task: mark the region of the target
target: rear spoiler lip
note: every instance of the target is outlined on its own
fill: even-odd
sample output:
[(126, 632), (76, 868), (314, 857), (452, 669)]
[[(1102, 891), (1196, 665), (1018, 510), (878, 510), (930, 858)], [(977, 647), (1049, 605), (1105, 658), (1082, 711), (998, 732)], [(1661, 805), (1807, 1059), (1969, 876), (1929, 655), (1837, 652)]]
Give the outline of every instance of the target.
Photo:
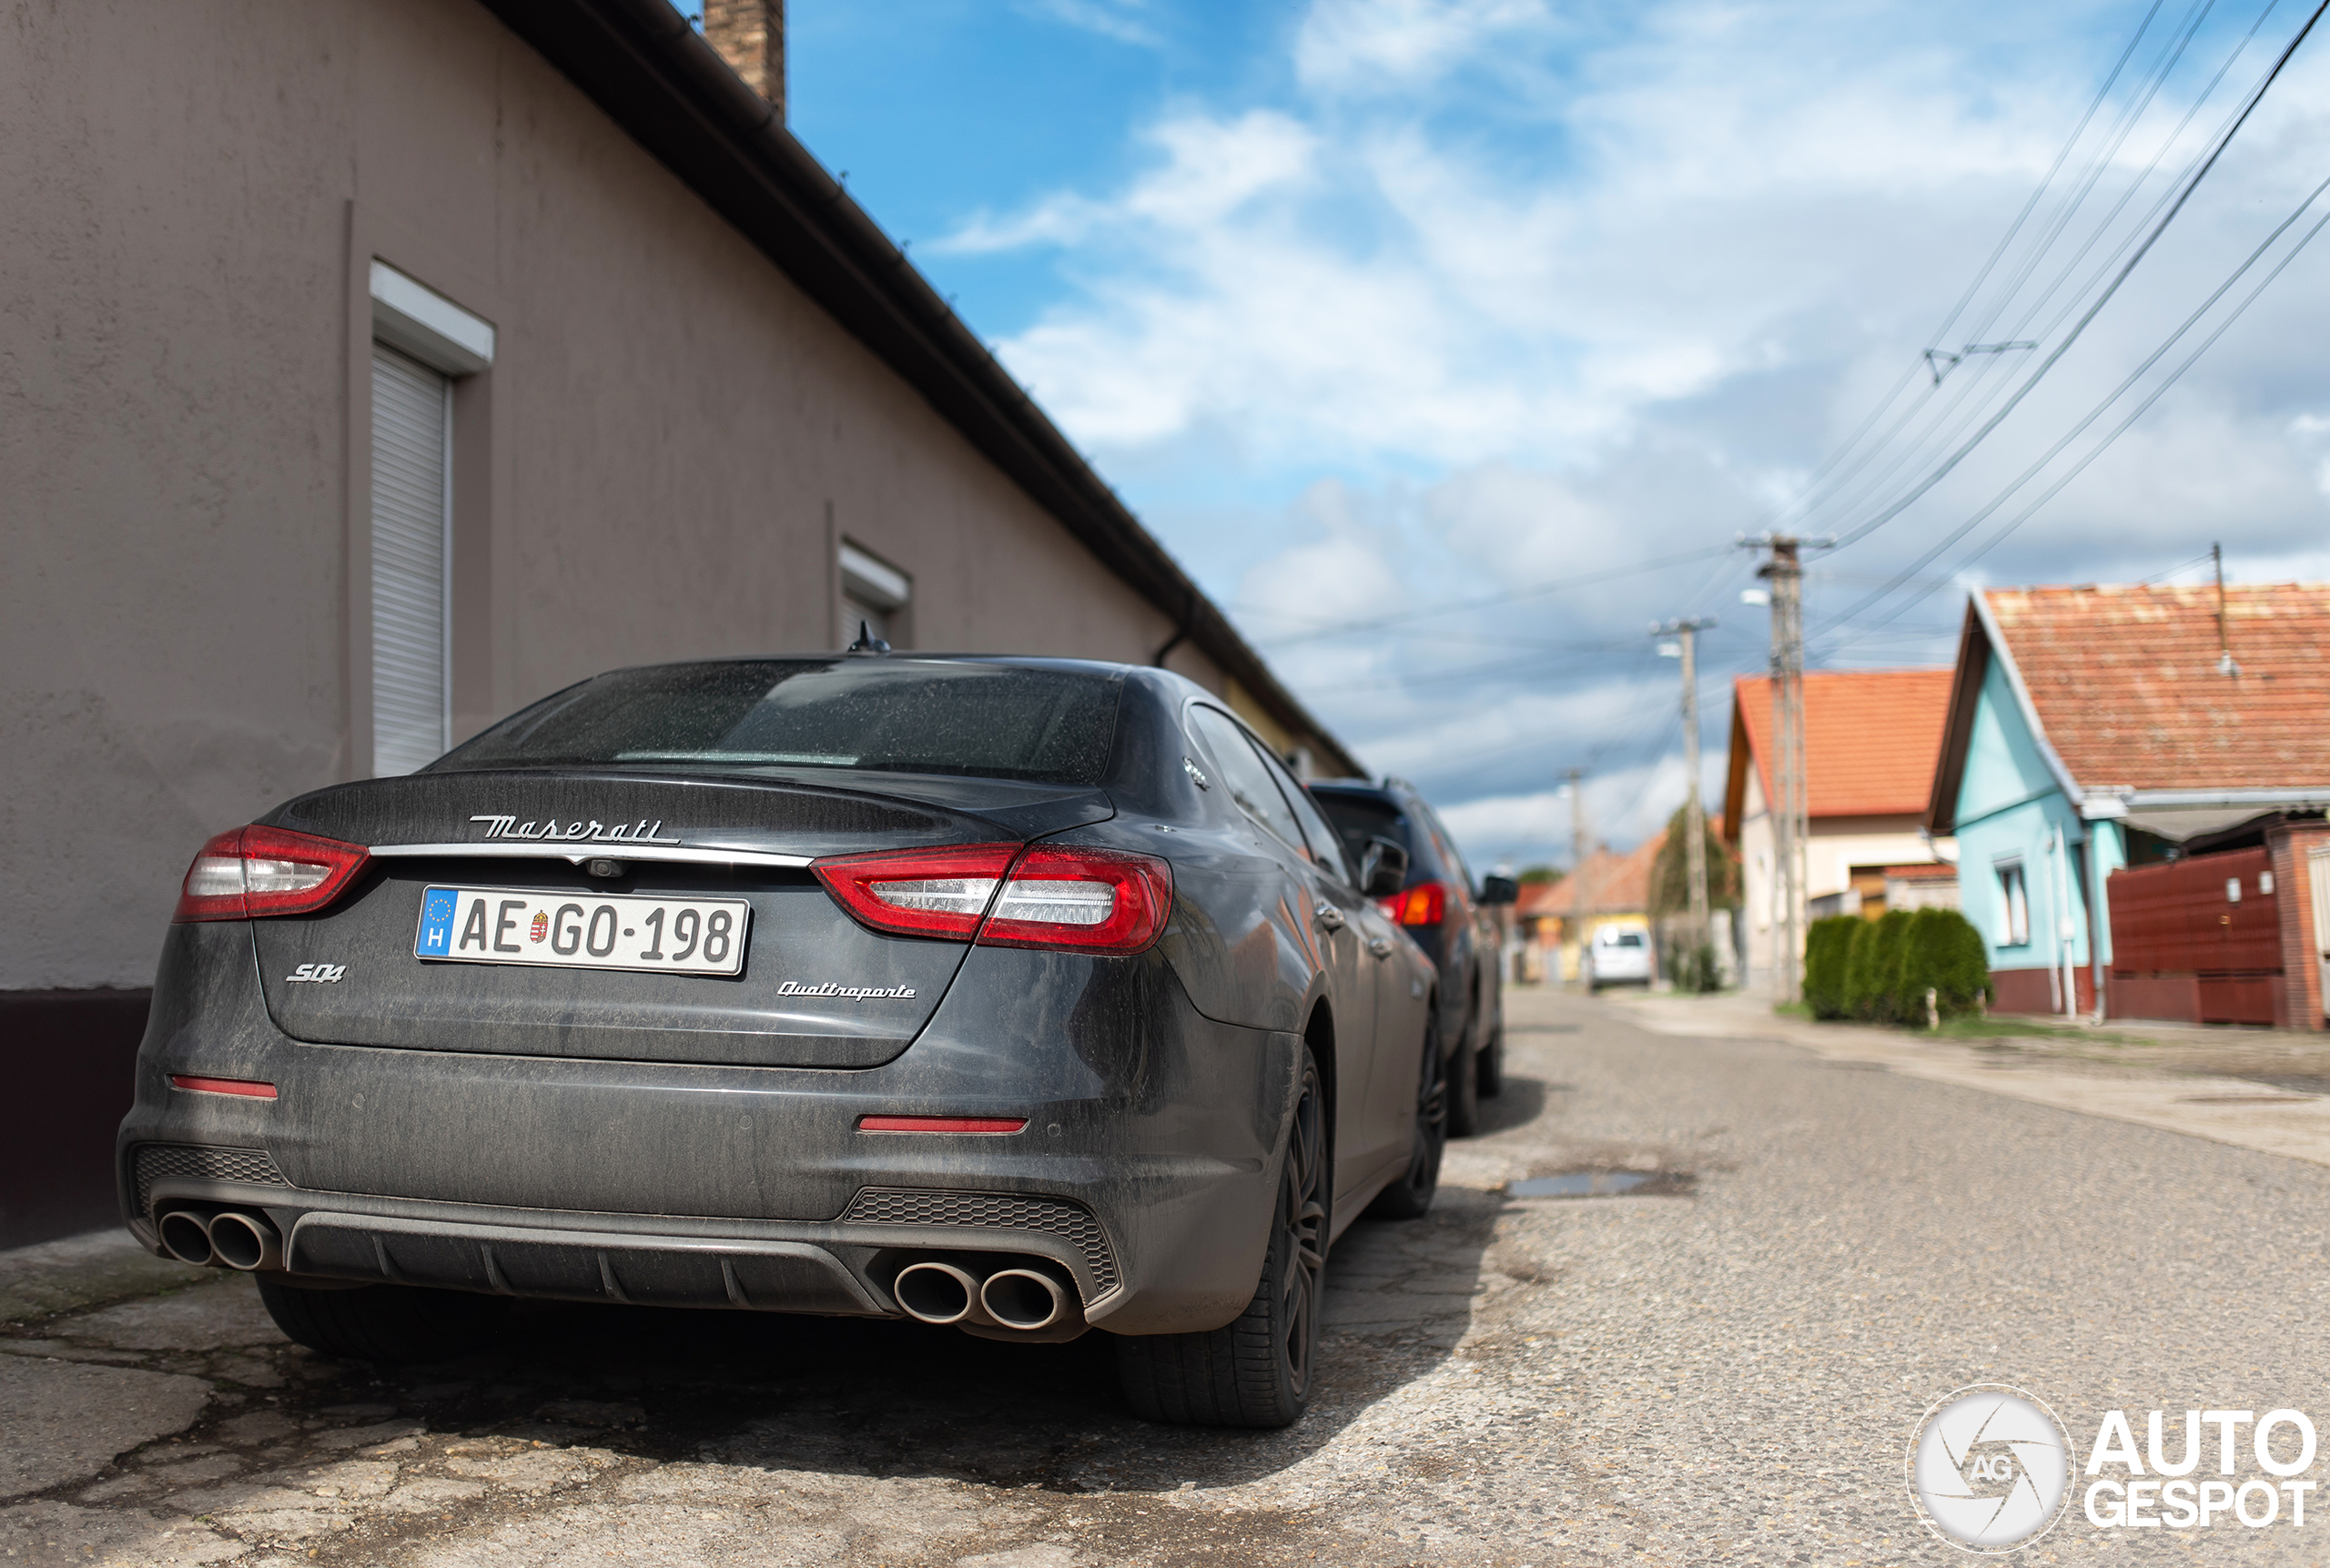
[(369, 853), (376, 858), (464, 857), (562, 859), (576, 865), (597, 859), (644, 862), (740, 865), (805, 869), (814, 864), (817, 856), (711, 845), (674, 846), (616, 841), (569, 841), (552, 845), (547, 842), (527, 843), (469, 842), (369, 845)]

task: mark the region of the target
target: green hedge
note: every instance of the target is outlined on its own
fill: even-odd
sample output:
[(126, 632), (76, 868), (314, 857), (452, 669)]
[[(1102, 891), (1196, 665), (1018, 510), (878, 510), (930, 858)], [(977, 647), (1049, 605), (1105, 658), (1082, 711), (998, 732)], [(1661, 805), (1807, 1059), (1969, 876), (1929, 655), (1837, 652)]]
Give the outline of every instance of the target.
[(1930, 908), (1914, 911), (1891, 911), (1874, 922), (1849, 915), (1813, 922), (1807, 934), (1803, 998), (1815, 1017), (1923, 1026), (1926, 1020), (1925, 992), (1933, 988), (1940, 1014), (1946, 1017), (1975, 1011), (1987, 994), (1989, 949), (1978, 931), (1955, 910)]
[(1846, 1017), (1844, 971), (1855, 934), (1866, 923), (1853, 916), (1827, 917), (1814, 922), (1808, 928), (1803, 972), (1803, 999), (1816, 1018), (1833, 1020)]

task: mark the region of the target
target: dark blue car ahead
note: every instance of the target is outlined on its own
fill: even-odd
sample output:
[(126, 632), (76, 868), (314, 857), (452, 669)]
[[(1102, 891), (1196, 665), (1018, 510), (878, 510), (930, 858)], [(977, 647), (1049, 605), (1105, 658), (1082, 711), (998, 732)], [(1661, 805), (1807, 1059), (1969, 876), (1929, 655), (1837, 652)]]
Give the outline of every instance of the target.
[(1476, 883), (1449, 832), (1413, 784), (1389, 776), (1379, 784), (1360, 780), (1317, 781), (1307, 786), (1343, 841), (1346, 855), (1356, 863), (1366, 860), (1372, 845), (1387, 843), (1404, 852), (1406, 869), (1401, 892), (1383, 898), (1380, 905), (1438, 967), (1438, 1036), (1450, 1049), (1448, 1132), (1454, 1136), (1471, 1136), (1478, 1126), (1478, 1101), (1501, 1092), (1504, 1034), (1501, 1001), (1500, 936), (1491, 908), (1514, 902), (1518, 887), (1511, 879), (1493, 875)]

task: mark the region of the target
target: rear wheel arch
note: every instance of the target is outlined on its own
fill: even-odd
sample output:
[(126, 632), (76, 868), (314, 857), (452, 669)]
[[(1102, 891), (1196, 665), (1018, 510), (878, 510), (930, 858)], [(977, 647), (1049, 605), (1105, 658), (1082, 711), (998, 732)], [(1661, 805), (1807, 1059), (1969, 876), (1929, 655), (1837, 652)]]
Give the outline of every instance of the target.
[(1313, 1007), (1302, 1034), (1305, 1045), (1309, 1047), (1320, 1074), (1328, 1158), (1332, 1164), (1335, 1146), (1337, 1094), (1339, 1069), (1334, 1043), (1334, 1024), (1330, 1004), (1322, 997)]

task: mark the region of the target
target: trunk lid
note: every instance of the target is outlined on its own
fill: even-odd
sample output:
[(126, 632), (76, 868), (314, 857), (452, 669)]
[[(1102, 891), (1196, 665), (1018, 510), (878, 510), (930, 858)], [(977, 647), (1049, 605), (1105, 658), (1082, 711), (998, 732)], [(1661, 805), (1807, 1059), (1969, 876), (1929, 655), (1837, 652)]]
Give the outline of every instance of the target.
[[(977, 778), (854, 774), (837, 780), (673, 778), (619, 772), (491, 772), (426, 774), (338, 786), (289, 802), (265, 823), (375, 848), (375, 857), (339, 901), (316, 915), (253, 922), (265, 997), (277, 1025), (306, 1042), (485, 1053), (777, 1067), (866, 1067), (897, 1057), (927, 1021), (967, 952), (966, 944), (880, 934), (856, 924), (805, 866), (810, 859), (876, 850), (1024, 840), (1112, 815), (1107, 794), (1096, 788)], [(742, 973), (732, 977), (416, 959), (412, 948), (429, 886), (490, 888), (589, 900), (610, 895), (745, 899), (752, 907)], [(593, 878), (577, 858), (621, 861), (622, 875)], [(294, 980), (319, 970), (337, 979)]]

